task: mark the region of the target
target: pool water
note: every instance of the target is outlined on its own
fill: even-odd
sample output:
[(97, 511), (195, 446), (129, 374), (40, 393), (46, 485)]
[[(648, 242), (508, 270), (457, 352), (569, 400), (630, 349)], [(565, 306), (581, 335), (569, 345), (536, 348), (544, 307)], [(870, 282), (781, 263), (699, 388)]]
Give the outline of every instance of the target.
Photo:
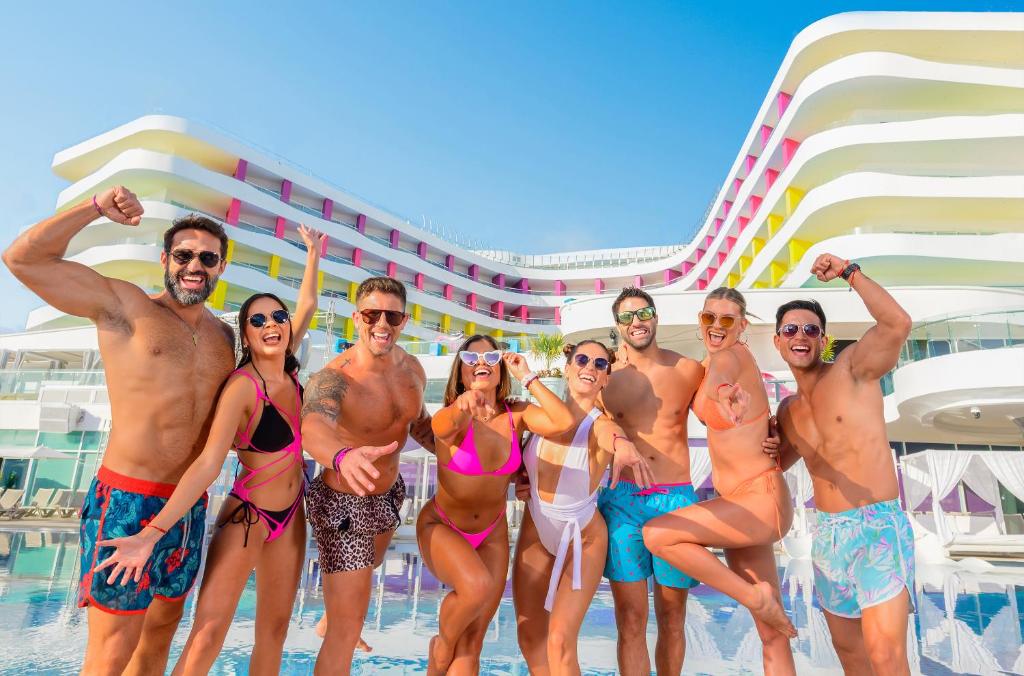
[[(912, 663), (915, 673), (1024, 673), (1024, 566), (978, 566), (918, 569), (917, 614), (911, 618)], [(0, 545), (0, 674), (62, 674), (76, 672), (81, 663), (86, 639), (86, 612), (74, 607), (78, 533), (1, 530)], [(354, 674), (417, 674), (425, 672), (427, 643), (436, 632), (439, 603), (444, 591), (422, 564), (412, 545), (393, 546), (382, 570), (377, 573), (363, 637), (373, 646), (372, 654), (357, 653)], [(703, 586), (693, 591), (688, 605), (686, 674), (760, 674), (759, 643), (748, 613), (731, 600)], [(813, 578), (808, 560), (790, 560), (780, 567), (785, 605), (800, 634), (793, 644), (799, 674), (841, 674), (822, 615), (813, 596)], [(320, 589), (314, 574), (304, 580), (298, 596), (284, 654), (282, 673), (310, 673), (320, 644), (314, 628), (324, 609)], [(581, 666), (586, 674), (615, 674), (615, 624), (610, 590), (603, 583), (586, 617), (580, 639)], [(518, 650), (510, 589), (508, 589), (486, 639), (481, 674), (528, 674)], [(254, 632), (255, 591), (251, 580), (213, 674), (245, 674)], [(183, 647), (194, 609), (193, 594), (171, 650), (171, 665)], [(655, 628), (652, 612), (648, 638), (653, 652)]]

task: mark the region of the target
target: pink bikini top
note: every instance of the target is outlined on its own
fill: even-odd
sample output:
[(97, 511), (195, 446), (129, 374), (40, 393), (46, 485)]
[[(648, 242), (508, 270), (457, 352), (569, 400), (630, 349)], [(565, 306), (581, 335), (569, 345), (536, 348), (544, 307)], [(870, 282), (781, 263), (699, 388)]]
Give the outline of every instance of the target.
[(453, 472), (467, 476), (491, 475), (496, 476), (512, 474), (518, 470), (522, 461), (522, 455), (511, 412), (506, 402), (505, 407), (508, 414), (511, 434), (511, 444), (509, 456), (505, 463), (495, 471), (486, 471), (482, 468), (478, 454), (475, 447), (472, 418), (464, 438), (458, 448), (445, 467)]

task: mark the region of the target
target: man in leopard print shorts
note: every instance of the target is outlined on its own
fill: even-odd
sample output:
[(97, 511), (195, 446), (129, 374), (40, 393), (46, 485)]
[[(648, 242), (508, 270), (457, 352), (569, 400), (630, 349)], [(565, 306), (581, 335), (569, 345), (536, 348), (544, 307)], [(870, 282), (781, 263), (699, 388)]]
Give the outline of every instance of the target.
[(395, 345), (407, 320), (405, 286), (390, 277), (376, 277), (365, 280), (356, 290), (354, 319), (360, 340), (311, 378), (305, 392), (302, 416), (303, 446), (325, 469), (312, 483), (307, 494), (307, 511), (318, 547), (323, 580), (327, 627), (314, 672), (348, 674), (368, 607), (373, 567), (379, 566), (399, 521), (399, 510), (405, 497), (405, 485), (399, 473), (399, 453), (409, 436), (432, 452), (433, 438), (423, 399), (426, 377), (420, 362)]

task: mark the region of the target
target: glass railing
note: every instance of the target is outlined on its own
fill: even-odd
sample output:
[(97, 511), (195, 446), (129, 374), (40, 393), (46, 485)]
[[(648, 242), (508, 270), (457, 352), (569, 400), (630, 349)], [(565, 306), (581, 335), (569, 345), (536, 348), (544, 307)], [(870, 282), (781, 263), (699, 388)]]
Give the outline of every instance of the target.
[(323, 218), (323, 213), (319, 210), (301, 203), (295, 202), (289, 202), (290, 206), (291, 206), (311, 215), (315, 216), (319, 218)]
[(55, 370), (28, 370), (6, 371), (0, 370), (0, 399), (36, 399), (41, 385), (51, 383), (76, 386), (105, 386), (105, 373), (101, 370), (86, 371), (53, 369)]
[(272, 196), (280, 200), (281, 198), (281, 192), (278, 190), (276, 190), (259, 185), (249, 180), (245, 180), (244, 182), (249, 185), (264, 193)]
[(285, 275), (279, 275), (277, 279), (281, 283), (286, 285), (297, 289), (301, 287), (301, 278), (294, 277)]
[(319, 294), (324, 297), (344, 299), (348, 300), (348, 293), (344, 291), (338, 291), (330, 289), (323, 289)]
[(260, 234), (268, 234), (274, 237), (274, 230), (268, 227), (259, 226), (243, 221), (239, 220), (236, 226), (244, 230)]
[(930, 358), (951, 354), (1024, 345), (1024, 309), (1006, 310), (951, 316), (915, 325), (901, 352), (898, 366)]
[(251, 269), (267, 274), (269, 273), (269, 267), (263, 265), (241, 261), (236, 260), (232, 260), (230, 264), (234, 266), (242, 267)]

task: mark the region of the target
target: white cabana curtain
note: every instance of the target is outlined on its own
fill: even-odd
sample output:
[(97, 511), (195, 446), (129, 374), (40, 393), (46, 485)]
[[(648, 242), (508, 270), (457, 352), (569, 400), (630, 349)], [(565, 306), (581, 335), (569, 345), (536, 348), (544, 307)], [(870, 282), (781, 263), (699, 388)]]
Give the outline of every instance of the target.
[(997, 530), (1000, 534), (1005, 532), (1005, 521), (1000, 497), (999, 484), (994, 472), (988, 466), (980, 453), (973, 456), (963, 476), (963, 482), (984, 501), (993, 506)]
[(970, 452), (961, 452), (937, 453), (928, 451), (926, 457), (930, 475), (933, 512), (937, 535), (943, 544), (947, 544), (952, 538), (950, 531), (940, 504), (941, 499), (949, 494), (961, 479), (972, 457)]
[(999, 451), (980, 454), (996, 479), (1011, 493), (1020, 500), (1024, 501), (1024, 453), (1011, 451)]
[(700, 488), (711, 473), (711, 463), (708, 448), (700, 446), (692, 446), (690, 449), (690, 467), (691, 481), (694, 489)]

